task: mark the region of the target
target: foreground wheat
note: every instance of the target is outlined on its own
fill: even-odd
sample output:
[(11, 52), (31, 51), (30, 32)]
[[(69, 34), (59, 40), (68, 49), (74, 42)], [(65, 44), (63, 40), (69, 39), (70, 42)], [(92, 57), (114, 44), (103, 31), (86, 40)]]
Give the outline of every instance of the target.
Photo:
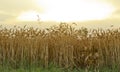
[(39, 29), (35, 29), (31, 27), (29, 28), (23, 27), (25, 28), (19, 28), (9, 29), (3, 28), (5, 29), (0, 29), (0, 63), (2, 66), (7, 65), (9, 65), (14, 68), (17, 68), (21, 66), (26, 66), (35, 65), (39, 67), (41, 65), (46, 67), (51, 63), (59, 65), (60, 67), (71, 68), (77, 67), (78, 68), (93, 68), (97, 69), (103, 66), (107, 66), (110, 67), (114, 65), (120, 65), (120, 29), (110, 30), (111, 29), (105, 30), (100, 29), (96, 30), (90, 30), (90, 31), (85, 28), (77, 29), (68, 24), (60, 24), (59, 26), (55, 26), (48, 29), (41, 30)]

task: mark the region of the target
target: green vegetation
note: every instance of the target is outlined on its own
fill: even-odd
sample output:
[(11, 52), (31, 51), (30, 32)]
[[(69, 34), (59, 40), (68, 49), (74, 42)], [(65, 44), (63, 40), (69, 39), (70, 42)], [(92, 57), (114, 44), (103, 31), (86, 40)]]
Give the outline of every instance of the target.
[[(92, 69), (88, 70), (88, 71), (84, 69), (79, 69), (81, 68), (77, 69), (76, 68), (74, 69), (69, 69), (61, 68), (53, 65), (49, 65), (51, 66), (48, 66), (48, 68), (45, 68), (41, 66), (42, 67), (36, 67), (32, 66), (27, 68), (22, 67), (18, 68), (14, 68), (7, 66), (3, 67), (2, 65), (0, 68), (0, 72), (98, 72), (98, 71), (96, 71)], [(100, 72), (119, 72), (119, 68), (115, 67), (117, 68), (105, 68), (99, 69), (99, 71)]]
[(31, 27), (27, 29), (26, 25), (24, 28), (19, 28), (15, 27), (12, 29), (0, 28), (0, 71), (7, 72), (55, 72), (98, 72), (96, 71), (103, 72), (119, 72), (120, 66), (120, 29), (109, 29), (105, 30), (99, 29), (87, 30), (89, 29), (85, 28), (76, 29), (70, 25), (65, 23), (62, 23), (58, 26), (54, 26), (50, 28), (42, 30), (40, 29), (35, 29)]

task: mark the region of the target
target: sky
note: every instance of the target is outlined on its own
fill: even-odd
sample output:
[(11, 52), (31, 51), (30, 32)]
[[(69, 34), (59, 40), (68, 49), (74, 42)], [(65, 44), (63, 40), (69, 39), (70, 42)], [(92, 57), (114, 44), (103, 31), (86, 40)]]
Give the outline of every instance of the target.
[(37, 15), (41, 17), (39, 18), (44, 21), (51, 21), (49, 20), (56, 21), (80, 21), (80, 24), (81, 22), (83, 26), (88, 26), (93, 25), (90, 27), (99, 26), (104, 27), (111, 24), (116, 26), (116, 27), (120, 26), (120, 0), (0, 0), (0, 24), (19, 24), (24, 23), (22, 24), (29, 23), (34, 24), (31, 22), (36, 21), (37, 21), (38, 18)]

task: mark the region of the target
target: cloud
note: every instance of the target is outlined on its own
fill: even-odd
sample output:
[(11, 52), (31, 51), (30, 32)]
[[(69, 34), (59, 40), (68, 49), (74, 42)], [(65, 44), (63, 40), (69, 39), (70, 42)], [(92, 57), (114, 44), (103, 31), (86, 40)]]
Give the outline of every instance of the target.
[(1, 11), (0, 12), (0, 22), (3, 22), (7, 20), (15, 18), (15, 16), (5, 13), (7, 12)]
[(115, 11), (114, 14), (119, 15), (120, 15), (120, 9), (119, 9)]
[[(120, 4), (120, 0), (102, 0), (103, 1), (111, 4), (117, 7), (119, 7), (120, 6), (119, 2)], [(100, 0), (100, 1), (101, 1), (101, 0)]]
[(22, 11), (29, 10), (40, 10), (40, 6), (39, 9), (33, 2), (35, 1), (31, 0), (0, 0), (0, 10), (2, 10), (13, 13), (18, 13)]
[(39, 8), (32, 2), (35, 0), (0, 0), (0, 22), (4, 22), (10, 20), (8, 21), (15, 19), (21, 12), (31, 10), (41, 11), (39, 6)]
[(112, 13), (112, 15), (108, 18), (111, 19), (115, 19), (120, 20), (120, 9), (117, 9), (116, 11)]
[(120, 0), (102, 0), (102, 1), (112, 5), (115, 9), (115, 10), (111, 15), (109, 19), (111, 19), (116, 20), (114, 19), (120, 20)]

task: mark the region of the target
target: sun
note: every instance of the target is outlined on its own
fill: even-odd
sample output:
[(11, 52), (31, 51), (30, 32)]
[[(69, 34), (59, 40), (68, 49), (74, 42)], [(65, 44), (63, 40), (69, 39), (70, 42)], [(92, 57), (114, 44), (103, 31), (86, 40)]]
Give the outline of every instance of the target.
[[(103, 2), (98, 1), (100, 0), (34, 0), (35, 4), (39, 7), (41, 8), (41, 6), (44, 10), (44, 13), (41, 14), (39, 13), (41, 19), (44, 21), (52, 20), (53, 21), (80, 21), (95, 20), (99, 20), (108, 18), (115, 10), (115, 7), (114, 7), (110, 4)], [(21, 21), (36, 21), (37, 19), (37, 15), (38, 13), (34, 11), (28, 11), (21, 13), (18, 17), (17, 19)]]

